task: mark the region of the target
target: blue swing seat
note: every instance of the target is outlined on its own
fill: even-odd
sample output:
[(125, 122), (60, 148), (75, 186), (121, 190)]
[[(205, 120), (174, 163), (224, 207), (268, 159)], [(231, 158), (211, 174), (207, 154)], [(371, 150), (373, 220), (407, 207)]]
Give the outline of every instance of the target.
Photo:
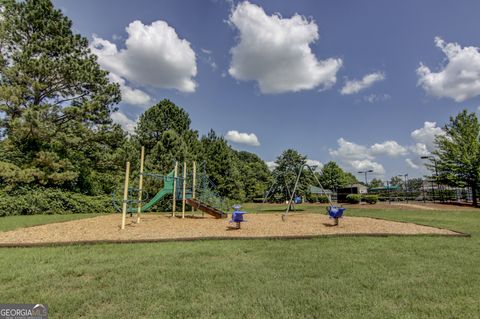
[(343, 216), (343, 212), (347, 209), (346, 208), (333, 206), (328, 206), (327, 209), (327, 211), (331, 219), (332, 218), (337, 219), (342, 217)]

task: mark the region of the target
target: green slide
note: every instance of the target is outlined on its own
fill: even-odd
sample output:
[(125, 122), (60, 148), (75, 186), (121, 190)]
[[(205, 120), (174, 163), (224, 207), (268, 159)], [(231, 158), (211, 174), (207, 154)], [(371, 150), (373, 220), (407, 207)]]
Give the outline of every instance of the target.
[[(170, 189), (163, 188), (147, 203), (143, 206), (142, 205), (141, 211), (143, 212), (147, 211), (153, 206), (166, 195), (171, 194), (173, 193), (173, 189), (174, 188)], [(134, 209), (134, 213), (136, 210), (137, 209)]]
[[(143, 206), (142, 205), (141, 211), (143, 212), (147, 211), (152, 207), (160, 200), (165, 196), (173, 193), (174, 185), (174, 171), (172, 171), (166, 176), (164, 176), (164, 187), (147, 203)], [(128, 213), (133, 213), (137, 211), (137, 210), (138, 209), (133, 207), (128, 209)]]

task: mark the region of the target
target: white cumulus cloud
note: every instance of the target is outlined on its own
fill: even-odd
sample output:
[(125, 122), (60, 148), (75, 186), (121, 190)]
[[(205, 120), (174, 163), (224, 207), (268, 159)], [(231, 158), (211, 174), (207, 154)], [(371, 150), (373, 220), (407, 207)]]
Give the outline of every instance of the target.
[(119, 83), (120, 88), (122, 97), (122, 101), (128, 104), (135, 105), (143, 106), (149, 103), (151, 100), (150, 96), (144, 92), (138, 89), (135, 89), (127, 85), (125, 80), (119, 76), (114, 73), (110, 72), (109, 75), (109, 79), (113, 82)]
[(418, 143), (424, 144), (428, 151), (432, 151), (435, 147), (434, 142), (436, 135), (444, 135), (445, 133), (441, 128), (436, 126), (436, 122), (432, 122), (426, 121), (423, 127), (415, 130), (411, 132), (411, 136), (414, 141)]
[(435, 136), (444, 135), (445, 132), (433, 122), (426, 121), (422, 127), (411, 132), (411, 137), (414, 142), (412, 145), (404, 146), (393, 140), (388, 140), (381, 143), (375, 143), (369, 146), (354, 143), (343, 138), (337, 140), (338, 146), (334, 149), (329, 149), (329, 154), (347, 169), (353, 172), (368, 170), (373, 170), (375, 174), (383, 175), (385, 172), (383, 165), (377, 161), (377, 156), (404, 157), (405, 162), (411, 169), (421, 170), (425, 170), (425, 162), (422, 156), (430, 156), (435, 148), (434, 142)]
[(374, 155), (373, 157), (370, 150), (368, 147), (351, 142), (348, 141), (343, 138), (339, 138), (337, 142), (339, 146), (338, 148), (334, 150), (330, 149), (329, 152), (331, 156), (340, 160), (340, 161), (347, 169), (355, 171), (372, 170), (377, 174), (384, 174), (385, 170), (383, 166), (379, 163), (374, 161)]
[(414, 169), (420, 169), (420, 166), (411, 159), (409, 158), (408, 157), (405, 161), (409, 167), (413, 168)]
[(338, 148), (334, 150), (330, 149), (329, 152), (331, 156), (340, 158), (341, 159), (349, 159), (347, 160), (356, 159), (368, 159), (370, 160), (374, 158), (371, 156), (368, 148), (362, 145), (357, 144), (348, 141), (343, 138), (339, 138), (337, 142), (339, 146)]
[(135, 130), (136, 126), (136, 122), (130, 119), (123, 113), (119, 111), (111, 113), (111, 117), (114, 123), (118, 124), (126, 131), (130, 134), (133, 134)]
[(432, 151), (436, 148), (434, 142), (436, 136), (440, 135), (444, 135), (445, 133), (441, 128), (436, 126), (436, 122), (432, 122), (426, 121), (422, 128), (417, 129), (411, 132), (411, 137), (416, 143), (408, 147), (409, 151), (416, 156), (412, 159), (408, 158), (405, 160), (408, 166), (414, 169), (420, 169), (424, 168), (425, 161), (420, 157), (424, 156), (430, 156)]
[(230, 132), (229, 130), (225, 136), (226, 141), (227, 140), (235, 143), (248, 145), (253, 146), (260, 146), (260, 143), (257, 137), (254, 133), (242, 133), (235, 130), (231, 130)]
[(412, 153), (416, 154), (418, 156), (427, 156), (431, 154), (427, 147), (427, 145), (422, 143), (416, 143), (416, 144), (409, 147)]
[(370, 87), (375, 83), (381, 81), (385, 79), (385, 75), (383, 73), (379, 72), (375, 72), (375, 73), (368, 74), (364, 76), (361, 80), (350, 80), (346, 81), (344, 86), (341, 90), (340, 93), (343, 95), (347, 95), (357, 93), (365, 89)]
[(315, 42), (319, 37), (317, 23), (297, 14), (289, 18), (282, 18), (279, 14), (267, 15), (260, 6), (245, 1), (239, 4), (233, 9), (228, 22), (239, 30), (238, 44), (231, 49), (232, 59), (228, 72), (234, 79), (245, 81), (256, 81), (262, 93), (271, 93), (294, 92), (320, 87), (325, 89), (331, 87), (336, 81), (336, 75), (342, 64), (342, 59), (331, 58), (319, 61), (312, 52), (310, 44)]
[(323, 164), (319, 161), (317, 160), (307, 159), (306, 164), (310, 166), (316, 166), (315, 172), (320, 172), (323, 167)]
[(139, 84), (151, 86), (157, 88), (176, 89), (183, 92), (195, 92), (196, 84), (193, 78), (197, 75), (196, 56), (188, 41), (184, 39), (180, 39), (175, 30), (164, 21), (158, 20), (147, 26), (137, 20), (129, 24), (126, 29), (128, 36), (125, 42), (125, 48), (119, 50), (115, 44), (94, 35), (90, 47), (93, 53), (97, 55), (99, 64), (105, 69), (114, 73), (121, 77)]
[(436, 46), (441, 49), (446, 56), (448, 62), (437, 72), (430, 71), (430, 68), (422, 64), (416, 71), (419, 78), (418, 83), (426, 92), (435, 97), (448, 97), (453, 99), (459, 103), (473, 97), (480, 95), (480, 52), (478, 47), (471, 46), (462, 48), (458, 43), (447, 43), (439, 37), (435, 37), (435, 42)]
[(370, 147), (370, 153), (373, 155), (388, 155), (393, 157), (406, 155), (408, 152), (407, 148), (404, 147), (399, 144), (395, 141), (391, 140), (393, 141), (386, 141), (382, 143), (376, 143)]
[(359, 171), (372, 170), (373, 170), (373, 173), (383, 175), (385, 172), (383, 165), (377, 162), (370, 160), (367, 159), (363, 160), (355, 160), (349, 161), (346, 163), (355, 170)]

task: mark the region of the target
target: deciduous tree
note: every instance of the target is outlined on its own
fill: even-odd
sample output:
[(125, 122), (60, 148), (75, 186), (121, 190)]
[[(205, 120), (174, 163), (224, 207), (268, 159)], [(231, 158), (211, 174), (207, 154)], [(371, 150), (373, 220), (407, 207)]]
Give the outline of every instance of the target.
[(300, 177), (296, 192), (297, 195), (307, 195), (309, 192), (309, 187), (313, 182), (313, 176), (309, 169), (303, 167), (306, 162), (306, 156), (304, 156), (295, 150), (291, 149), (287, 149), (275, 160), (276, 166), (272, 173), (275, 184), (273, 192), (277, 198), (283, 200), (290, 199), (291, 193), (293, 191), (297, 177), (301, 169), (303, 168)]
[[(437, 135), (435, 141), (437, 148), (433, 153), (436, 158), (436, 164), (439, 176), (442, 182), (455, 186), (468, 187), (472, 190), (473, 205), (477, 207), (477, 191), (480, 179), (480, 144), (479, 140), (480, 132), (480, 125), (476, 113), (464, 110), (455, 117), (450, 117), (450, 121), (443, 128), (445, 135)], [(432, 162), (429, 167), (433, 172), (435, 163)]]

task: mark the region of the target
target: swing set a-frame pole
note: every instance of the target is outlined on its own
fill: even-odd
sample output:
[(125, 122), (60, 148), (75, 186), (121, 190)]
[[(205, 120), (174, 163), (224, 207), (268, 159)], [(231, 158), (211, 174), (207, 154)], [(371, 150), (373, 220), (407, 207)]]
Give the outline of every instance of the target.
[(286, 211), (282, 216), (282, 220), (285, 221), (287, 218), (288, 213), (290, 209), (293, 199), (294, 196), (298, 185), (301, 174), (305, 165), (305, 164), (301, 166), (296, 179), (292, 193), (290, 194), (290, 198)]
[(333, 203), (331, 199), (326, 193), (322, 185), (315, 174), (311, 167), (307, 164), (303, 164), (300, 168), (300, 169), (297, 176), (293, 191), (290, 195), (290, 199), (288, 203), (288, 206), (285, 212), (282, 216), (282, 221), (286, 221), (293, 199), (294, 196), (297, 189), (300, 177), (303, 172), (305, 166), (306, 167), (307, 167), (313, 175), (316, 181), (320, 187), (322, 191), (327, 197), (329, 201), (330, 206), (333, 206)]

